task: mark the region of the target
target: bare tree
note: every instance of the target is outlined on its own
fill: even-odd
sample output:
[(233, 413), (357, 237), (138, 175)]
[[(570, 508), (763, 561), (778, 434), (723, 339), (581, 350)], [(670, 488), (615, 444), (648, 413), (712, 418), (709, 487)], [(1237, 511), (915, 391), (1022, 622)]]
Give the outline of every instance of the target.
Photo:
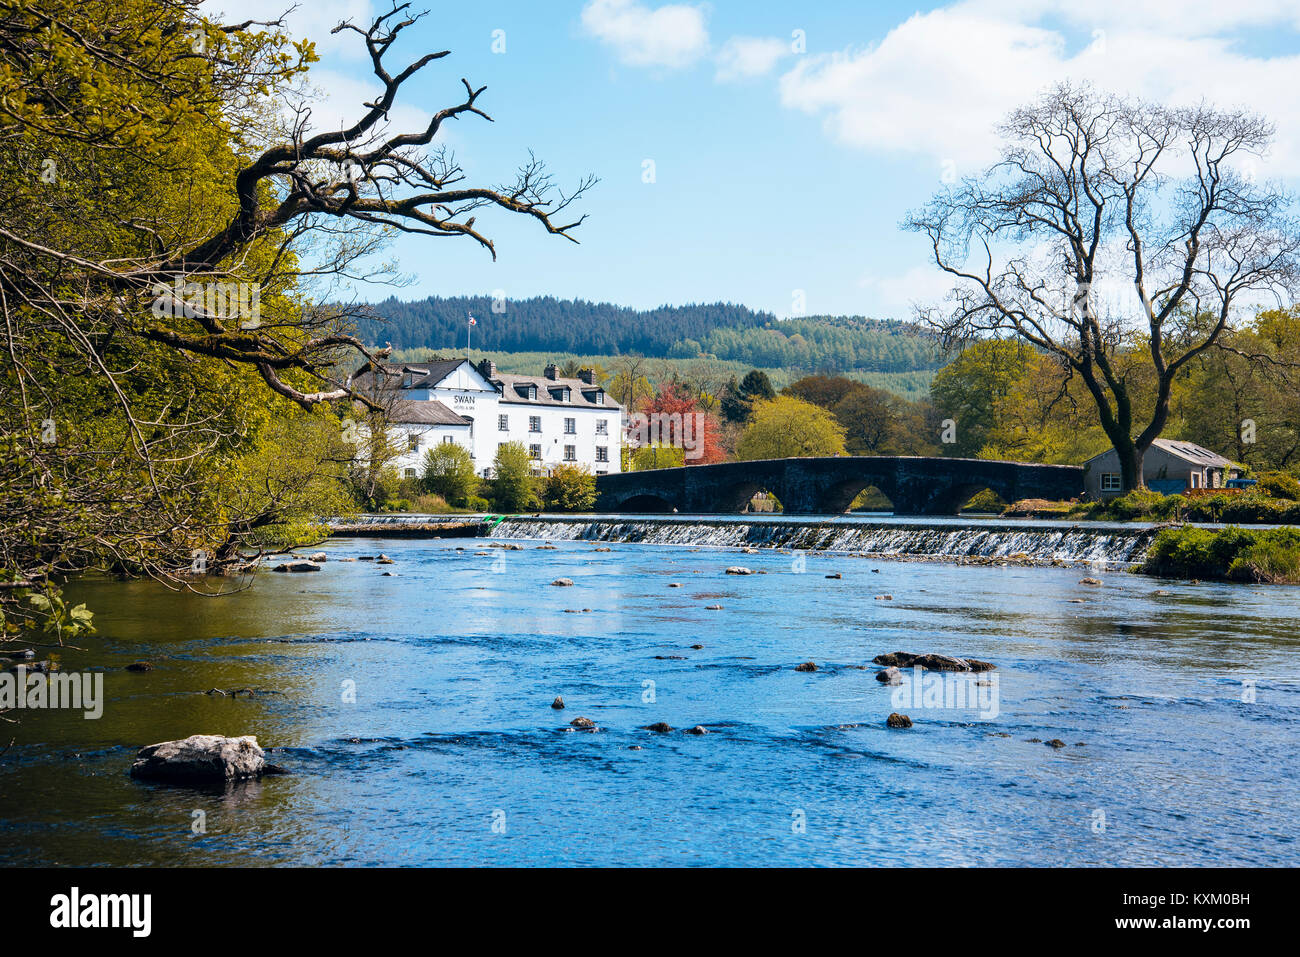
[[(1124, 490), (1142, 487), (1143, 456), (1169, 420), (1171, 384), (1191, 359), (1216, 345), (1241, 312), (1286, 299), (1296, 290), (1300, 240), (1289, 194), (1254, 177), (1252, 162), (1268, 148), (1274, 130), (1263, 118), (1244, 111), (1222, 111), (1206, 105), (1174, 109), (1065, 83), (1011, 114), (999, 130), (1005, 142), (1000, 163), (938, 196), (904, 225), (929, 237), (936, 265), (959, 281), (943, 306), (919, 309), (919, 314), (949, 345), (982, 336), (1016, 335), (1054, 357), (1082, 380), (1097, 407), (1101, 425), (1118, 452)], [(1135, 393), (1139, 376), (1153, 382), (1150, 408)]]

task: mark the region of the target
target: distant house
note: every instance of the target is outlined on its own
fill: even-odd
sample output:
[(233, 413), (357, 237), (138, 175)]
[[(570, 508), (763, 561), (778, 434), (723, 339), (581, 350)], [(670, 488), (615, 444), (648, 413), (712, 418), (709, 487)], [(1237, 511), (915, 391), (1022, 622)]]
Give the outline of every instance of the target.
[(436, 444), (454, 441), (469, 450), (477, 474), (491, 478), (492, 463), (501, 445), (513, 441), (525, 446), (536, 475), (548, 474), (560, 465), (583, 465), (596, 475), (620, 472), (623, 435), (623, 409), (598, 383), (594, 371), (584, 368), (576, 378), (564, 378), (554, 363), (548, 364), (540, 377), (502, 373), (487, 359), (476, 365), (461, 357), (413, 364), (364, 366), (352, 377), (351, 386), (391, 407), (391, 439), (402, 452), (394, 464), (408, 477), (414, 477), (422, 467), (423, 456)]
[[(1225, 458), (1191, 442), (1156, 438), (1143, 457), (1143, 479), (1149, 488), (1167, 494), (1181, 493), (1190, 489), (1227, 487), (1227, 481), (1240, 477), (1241, 471)], [(1084, 483), (1087, 497), (1094, 501), (1114, 497), (1123, 493), (1118, 453), (1112, 448), (1084, 462)]]

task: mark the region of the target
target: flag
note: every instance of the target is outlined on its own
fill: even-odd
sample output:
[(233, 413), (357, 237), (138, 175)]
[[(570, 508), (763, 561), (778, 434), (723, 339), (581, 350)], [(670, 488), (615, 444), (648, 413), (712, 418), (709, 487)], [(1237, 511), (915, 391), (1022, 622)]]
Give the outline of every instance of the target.
[(476, 326), (476, 320), (471, 314), (468, 319), (468, 326)]

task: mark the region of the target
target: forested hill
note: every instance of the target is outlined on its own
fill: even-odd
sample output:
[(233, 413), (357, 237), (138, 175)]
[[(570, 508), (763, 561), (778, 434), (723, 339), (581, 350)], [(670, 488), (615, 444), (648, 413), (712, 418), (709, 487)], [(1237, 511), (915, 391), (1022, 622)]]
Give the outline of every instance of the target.
[(896, 320), (876, 320), (857, 317), (815, 317), (779, 320), (772, 314), (729, 303), (695, 304), (639, 310), (609, 304), (545, 297), (505, 302), (503, 311), (493, 311), (490, 297), (432, 297), (408, 302), (390, 298), (373, 306), (380, 319), (359, 322), (359, 336), (375, 346), (390, 342), (395, 349), (425, 348), (450, 351), (465, 346), (468, 313), (476, 317), (472, 344), (481, 350), (613, 355), (632, 352), (655, 357), (682, 358), (709, 355), (762, 367), (803, 369), (827, 372), (863, 371), (896, 372), (938, 368), (941, 362), (937, 347), (913, 325)]

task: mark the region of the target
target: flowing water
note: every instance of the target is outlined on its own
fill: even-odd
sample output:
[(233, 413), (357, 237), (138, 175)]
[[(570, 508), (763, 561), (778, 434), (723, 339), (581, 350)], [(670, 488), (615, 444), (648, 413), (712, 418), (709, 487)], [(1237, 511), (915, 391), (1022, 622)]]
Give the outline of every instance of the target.
[[(221, 865), (233, 864), (1034, 865), (1295, 865), (1300, 691), (1296, 660), (1300, 589), (1150, 580), (1100, 563), (1090, 569), (891, 561), (845, 554), (726, 547), (756, 539), (807, 544), (793, 522), (744, 522), (769, 532), (696, 532), (690, 546), (668, 521), (580, 542), (577, 523), (549, 526), (554, 548), (528, 536), (503, 549), (506, 534), (545, 535), (536, 522), (497, 527), (497, 540), (333, 540), (320, 573), (258, 576), (252, 588), (221, 600), (168, 591), (154, 583), (84, 582), (74, 596), (95, 608), (100, 633), (59, 654), (64, 671), (100, 670), (107, 702), (98, 721), (72, 711), (10, 712), (0, 756), (0, 860), (6, 863)], [(126, 773), (139, 746), (198, 733), (253, 734), (291, 774), (215, 791), (140, 784)], [(893, 650), (967, 655), (996, 663), (997, 671), (966, 679), (964, 703), (879, 684), (871, 658)], [(1073, 560), (1123, 551), (1058, 544)], [(978, 555), (1033, 547), (985, 540)], [(893, 710), (912, 716), (911, 730), (885, 728)], [(598, 732), (566, 730), (577, 715), (594, 719)], [(397, 564), (339, 561), (386, 552)], [(707, 735), (642, 730), (656, 721)], [(837, 542), (849, 552), (873, 550), (861, 537), (894, 530)], [(137, 658), (153, 662), (153, 671), (125, 671)], [(977, 522), (964, 530), (968, 538), (994, 530)], [(727, 575), (738, 564), (762, 574)]]

